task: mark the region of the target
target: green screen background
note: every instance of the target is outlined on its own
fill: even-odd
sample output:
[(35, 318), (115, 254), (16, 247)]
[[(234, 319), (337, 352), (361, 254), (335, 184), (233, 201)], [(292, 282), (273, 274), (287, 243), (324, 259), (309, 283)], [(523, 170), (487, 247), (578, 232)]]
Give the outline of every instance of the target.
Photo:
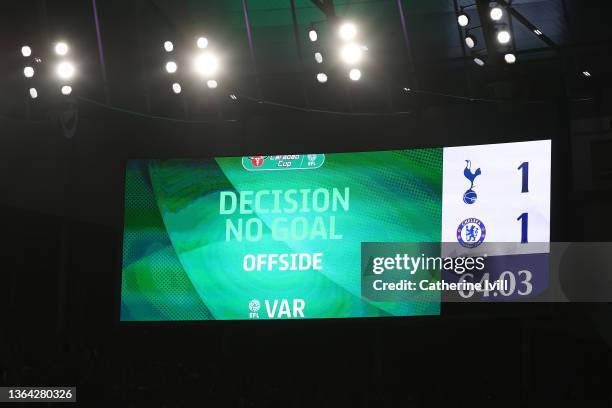
[[(427, 315), (439, 314), (440, 306), (436, 293), (422, 302), (372, 302), (361, 297), (360, 256), (361, 242), (440, 242), (441, 236), (442, 179), (442, 149), (327, 154), (323, 166), (314, 170), (245, 171), (239, 157), (198, 160), (129, 160), (126, 171), (122, 279), (121, 290), (121, 321), (236, 320), (249, 319), (249, 301), (256, 298), (262, 302), (261, 319), (267, 318), (263, 305), (263, 299), (305, 299), (305, 318), (337, 318)], [(308, 189), (350, 187), (350, 210), (346, 212), (281, 214), (286, 217), (301, 216), (311, 219), (318, 215), (335, 215), (337, 233), (344, 235), (342, 240), (274, 241), (265, 227), (263, 239), (257, 242), (225, 241), (225, 224), (227, 216), (219, 214), (220, 191)], [(243, 271), (242, 260), (246, 253), (324, 252), (323, 271)], [(253, 214), (269, 225), (274, 214)], [(228, 217), (242, 217), (237, 213)]]

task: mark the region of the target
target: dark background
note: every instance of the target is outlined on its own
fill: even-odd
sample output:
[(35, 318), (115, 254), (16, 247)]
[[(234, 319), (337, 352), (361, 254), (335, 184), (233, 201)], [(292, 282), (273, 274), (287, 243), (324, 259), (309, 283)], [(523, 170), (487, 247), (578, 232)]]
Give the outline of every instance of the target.
[[(612, 224), (612, 158), (610, 62), (612, 31), (604, 1), (552, 0), (513, 1), (514, 9), (547, 35), (547, 44), (514, 19), (517, 65), (506, 66), (494, 46), (487, 48), (487, 66), (478, 68), (461, 46), (453, 0), (403, 1), (409, 43), (405, 43), (396, 1), (381, 0), (335, 2), (335, 14), (361, 23), (372, 58), (361, 82), (350, 83), (331, 65), (327, 85), (316, 84), (307, 31), (312, 21), (324, 29), (334, 20), (309, 1), (296, 1), (296, 26), (291, 15), (291, 1), (248, 1), (255, 59), (252, 59), (241, 1), (97, 1), (105, 68), (100, 67), (92, 1), (5, 1), (0, 16), (0, 206), (2, 212), (0, 363), (2, 385), (78, 385), (78, 400), (85, 406), (194, 406), (314, 406), (403, 406), (525, 406), (563, 403), (579, 406), (611, 406), (612, 316), (609, 304), (444, 305), (442, 316), (372, 320), (167, 324), (118, 324), (124, 163), (129, 158), (202, 157), (264, 153), (356, 151), (553, 139), (552, 236), (553, 241), (609, 241)], [(224, 53), (224, 76), (215, 92), (185, 80), (182, 95), (171, 94), (164, 64), (163, 40), (172, 39), (177, 48), (188, 49), (196, 36), (204, 32)], [(71, 98), (59, 98), (59, 84), (48, 72), (48, 49), (60, 38), (69, 42), (80, 72)], [(36, 79), (41, 97), (30, 101), (19, 49), (28, 43), (43, 60)]]

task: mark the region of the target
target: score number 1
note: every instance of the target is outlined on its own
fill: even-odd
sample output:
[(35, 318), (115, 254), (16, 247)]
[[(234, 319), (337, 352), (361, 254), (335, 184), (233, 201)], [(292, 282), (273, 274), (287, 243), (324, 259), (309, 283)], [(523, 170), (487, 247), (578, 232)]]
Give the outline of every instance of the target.
[[(522, 184), (521, 193), (529, 193), (529, 162), (524, 162), (516, 169), (522, 171)], [(517, 217), (517, 221), (521, 221), (521, 243), (528, 243), (528, 224), (529, 214), (526, 212)]]

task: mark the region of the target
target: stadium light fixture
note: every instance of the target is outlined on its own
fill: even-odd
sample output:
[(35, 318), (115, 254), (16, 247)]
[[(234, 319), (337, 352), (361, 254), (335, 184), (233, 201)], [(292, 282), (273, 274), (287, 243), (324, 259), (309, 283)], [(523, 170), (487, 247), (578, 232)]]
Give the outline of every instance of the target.
[(510, 42), (511, 38), (511, 37), (510, 33), (506, 30), (502, 30), (497, 33), (497, 41), (501, 44), (507, 44)]
[(29, 66), (26, 66), (23, 71), (25, 77), (27, 78), (31, 78), (33, 77), (35, 72), (33, 67)]
[(176, 72), (178, 68), (177, 64), (173, 61), (168, 61), (165, 66), (166, 71), (171, 74), (175, 73)]
[(477, 40), (475, 36), (471, 34), (470, 34), (466, 36), (465, 41), (466, 46), (471, 49), (475, 47), (477, 43)]
[(205, 37), (199, 37), (196, 42), (197, 47), (201, 49), (203, 49), (207, 48), (208, 44), (209, 43), (207, 38)]
[(64, 42), (59, 42), (55, 45), (54, 49), (55, 53), (60, 56), (64, 56), (68, 53), (69, 49), (68, 45)]
[(352, 40), (356, 37), (357, 33), (357, 29), (355, 25), (353, 23), (348, 22), (341, 24), (341, 25), (339, 29), (339, 34), (342, 40), (348, 41)]
[(457, 21), (460, 27), (465, 27), (469, 25), (470, 21), (470, 20), (469, 16), (465, 13), (458, 14)]
[(65, 61), (58, 63), (57, 70), (57, 72), (58, 76), (62, 79), (70, 79), (74, 76), (75, 70), (74, 66), (72, 63)]
[(360, 70), (356, 68), (354, 68), (349, 71), (349, 78), (353, 81), (359, 81), (361, 78), (362, 74)]
[(205, 77), (209, 77), (217, 72), (219, 65), (219, 60), (213, 53), (207, 52), (198, 56), (195, 60), (195, 68), (197, 72), (201, 75)]
[(517, 58), (515, 54), (511, 53), (506, 53), (504, 56), (505, 62), (508, 64), (514, 64), (517, 60)]
[(501, 7), (497, 6), (494, 7), (490, 9), (490, 18), (494, 21), (500, 21), (503, 17), (503, 10)]
[(360, 61), (362, 57), (362, 48), (358, 45), (354, 43), (350, 43), (343, 46), (341, 50), (341, 57), (344, 62), (348, 64), (354, 64)]

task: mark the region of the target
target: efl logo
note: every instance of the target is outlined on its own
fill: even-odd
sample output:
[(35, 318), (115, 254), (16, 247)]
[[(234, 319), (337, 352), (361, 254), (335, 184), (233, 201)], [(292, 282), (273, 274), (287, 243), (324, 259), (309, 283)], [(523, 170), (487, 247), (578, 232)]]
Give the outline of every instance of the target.
[(261, 306), (259, 301), (258, 299), (254, 299), (250, 301), (248, 306), (250, 311), (249, 316), (249, 318), (253, 319), (254, 318), (259, 318), (258, 311), (259, 311)]
[(251, 157), (250, 158), (251, 162), (254, 167), (258, 167), (262, 166), (263, 163), (265, 158), (264, 156), (253, 156)]

